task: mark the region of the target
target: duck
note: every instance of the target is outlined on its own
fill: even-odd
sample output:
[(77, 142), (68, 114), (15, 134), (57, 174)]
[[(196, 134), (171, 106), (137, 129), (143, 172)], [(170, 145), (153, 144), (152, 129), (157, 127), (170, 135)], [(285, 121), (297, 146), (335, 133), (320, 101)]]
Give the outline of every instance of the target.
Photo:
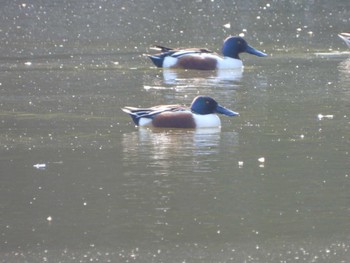
[(341, 33), (337, 35), (339, 36), (339, 37), (344, 40), (344, 41), (350, 49), (350, 33)]
[(240, 60), (239, 54), (244, 52), (255, 55), (259, 57), (266, 57), (267, 54), (254, 48), (248, 44), (246, 40), (239, 36), (230, 36), (224, 40), (222, 51), (223, 57), (206, 48), (198, 48), (176, 49), (160, 46), (154, 46), (158, 49), (160, 49), (161, 53), (153, 55), (147, 55), (158, 68), (177, 68), (188, 69), (205, 70), (228, 69), (236, 69), (244, 67), (241, 58)]
[(127, 106), (121, 109), (126, 113), (129, 114), (136, 126), (145, 127), (168, 128), (182, 128), (186, 129), (209, 128), (221, 127), (221, 123), (220, 119), (217, 115), (217, 113), (229, 116), (237, 116), (239, 113), (226, 108), (222, 106), (214, 99), (208, 96), (201, 95), (194, 98), (190, 106), (190, 107), (176, 104), (172, 105), (160, 105), (147, 108), (140, 108)]

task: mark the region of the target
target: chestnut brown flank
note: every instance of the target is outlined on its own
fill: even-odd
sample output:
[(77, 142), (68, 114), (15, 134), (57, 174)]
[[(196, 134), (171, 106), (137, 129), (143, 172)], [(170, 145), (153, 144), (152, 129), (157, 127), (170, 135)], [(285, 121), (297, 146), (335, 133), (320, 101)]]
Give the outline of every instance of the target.
[(178, 68), (190, 69), (209, 70), (215, 70), (217, 65), (217, 63), (216, 59), (208, 57), (194, 56), (185, 56), (179, 58), (177, 64), (174, 66)]
[(154, 127), (175, 128), (195, 128), (195, 123), (193, 118), (191, 114), (182, 112), (166, 112), (158, 115), (153, 119), (152, 123)]

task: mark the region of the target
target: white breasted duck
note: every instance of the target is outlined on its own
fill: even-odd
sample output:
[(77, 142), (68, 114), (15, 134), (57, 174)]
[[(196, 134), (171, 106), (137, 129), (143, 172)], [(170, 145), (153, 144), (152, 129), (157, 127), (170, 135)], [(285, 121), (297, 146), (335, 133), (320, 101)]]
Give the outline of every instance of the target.
[(186, 107), (181, 105), (162, 105), (146, 108), (125, 107), (121, 109), (130, 115), (137, 126), (146, 126), (164, 128), (188, 128), (192, 129), (197, 128), (205, 128), (220, 127), (221, 123), (220, 118), (215, 114), (217, 113), (229, 116), (235, 116), (239, 114), (220, 105), (212, 98), (207, 96), (197, 96), (193, 101), (190, 107)]
[(236, 36), (226, 38), (223, 44), (222, 51), (223, 57), (207, 49), (203, 48), (175, 49), (159, 46), (155, 47), (160, 48), (162, 53), (154, 55), (149, 55), (150, 58), (157, 67), (164, 68), (174, 68), (193, 69), (204, 70), (227, 69), (241, 68), (243, 64), (239, 56), (239, 54), (244, 52), (261, 57), (267, 56), (268, 55), (250, 46), (242, 37)]

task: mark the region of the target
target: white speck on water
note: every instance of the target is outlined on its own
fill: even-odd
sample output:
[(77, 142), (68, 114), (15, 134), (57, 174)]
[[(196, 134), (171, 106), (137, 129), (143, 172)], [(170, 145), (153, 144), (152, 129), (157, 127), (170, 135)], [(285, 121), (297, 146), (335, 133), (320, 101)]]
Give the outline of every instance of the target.
[(261, 157), (257, 160), (261, 163), (264, 163), (265, 162), (265, 158), (263, 157)]
[(50, 216), (48, 216), (47, 219), (48, 222), (51, 222), (52, 221), (52, 217)]
[(238, 164), (239, 168), (242, 168), (244, 164), (244, 162), (242, 161), (238, 161)]
[(28, 61), (24, 63), (26, 66), (31, 66), (32, 64), (32, 62)]
[(46, 168), (46, 164), (44, 163), (40, 163), (33, 165), (34, 168), (39, 169), (45, 169)]
[(230, 29), (231, 28), (231, 24), (229, 23), (225, 24), (222, 26), (228, 29)]
[(304, 139), (304, 135), (302, 133), (300, 136), (301, 139)]
[(329, 119), (333, 119), (334, 117), (334, 115), (328, 114), (329, 115), (318, 114), (317, 116), (319, 120), (321, 120), (325, 118)]

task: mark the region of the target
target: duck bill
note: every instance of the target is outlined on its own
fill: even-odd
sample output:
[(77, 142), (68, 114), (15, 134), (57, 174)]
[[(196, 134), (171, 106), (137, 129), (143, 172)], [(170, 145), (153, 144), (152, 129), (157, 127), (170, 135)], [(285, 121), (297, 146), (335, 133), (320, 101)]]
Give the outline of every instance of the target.
[(231, 116), (236, 116), (240, 114), (237, 112), (235, 112), (224, 107), (220, 105), (218, 105), (216, 109), (216, 112), (224, 115)]
[(267, 56), (267, 54), (252, 47), (248, 45), (247, 49), (246, 47), (246, 52), (250, 54), (257, 55), (255, 56), (263, 57)]

